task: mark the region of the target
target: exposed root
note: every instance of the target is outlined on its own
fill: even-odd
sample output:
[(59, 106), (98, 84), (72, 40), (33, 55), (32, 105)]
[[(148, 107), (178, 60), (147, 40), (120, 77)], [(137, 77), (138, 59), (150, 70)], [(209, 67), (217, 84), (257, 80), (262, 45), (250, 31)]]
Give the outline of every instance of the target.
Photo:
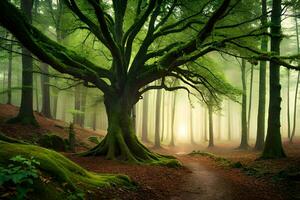
[(131, 136), (127, 142), (121, 134), (113, 136), (114, 135), (107, 135), (103, 141), (95, 147), (88, 151), (81, 154), (81, 155), (86, 156), (105, 156), (107, 159), (124, 161), (132, 163), (142, 164), (159, 165), (165, 165), (171, 167), (180, 167), (181, 163), (171, 156), (167, 156), (158, 154), (147, 149), (143, 144), (139, 142), (135, 135)]

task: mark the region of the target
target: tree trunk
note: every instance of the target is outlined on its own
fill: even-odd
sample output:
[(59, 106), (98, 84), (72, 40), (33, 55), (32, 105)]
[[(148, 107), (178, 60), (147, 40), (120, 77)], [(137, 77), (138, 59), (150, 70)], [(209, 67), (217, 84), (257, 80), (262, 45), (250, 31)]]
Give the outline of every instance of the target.
[(291, 136), (290, 121), (290, 71), (291, 70), (287, 69), (287, 115), (288, 131), (288, 138), (292, 137)]
[(208, 109), (204, 108), (204, 130), (203, 139), (205, 142), (208, 141), (207, 126), (207, 121), (208, 115), (207, 117)]
[[(12, 53), (13, 47), (13, 42), (11, 41), (9, 45), (8, 60), (8, 78), (7, 95), (7, 104), (11, 104), (12, 90), (12, 86), (11, 88), (12, 82), (12, 69), (13, 51)], [(11, 34), (11, 39), (12, 41), (13, 37)]]
[(208, 110), (209, 126), (209, 143), (208, 147), (213, 147), (214, 145), (214, 141), (213, 126), (213, 114), (212, 109), (213, 109), (211, 105), (208, 105)]
[(132, 114), (131, 112), (133, 120), (133, 124), (134, 132), (138, 131), (137, 130), (136, 123), (136, 108), (137, 107), (133, 106), (132, 110)]
[(42, 94), (42, 108), (41, 112), (44, 116), (48, 118), (52, 118), (51, 114), (50, 99), (50, 93), (49, 82), (50, 84), (49, 76), (47, 75), (45, 75), (49, 73), (48, 65), (44, 63), (41, 63), (40, 67), (43, 74), (41, 76)]
[(34, 89), (35, 93), (36, 105), (36, 111), (39, 112), (40, 111), (39, 106), (39, 95), (38, 91), (39, 93), (38, 88), (38, 84), (39, 86), (38, 81), (38, 74), (33, 74), (35, 87), (34, 86), (35, 90)]
[(75, 89), (74, 94), (74, 108), (75, 110), (73, 119), (73, 123), (79, 125), (80, 125), (81, 111), (81, 89), (80, 85), (78, 85), (73, 89)]
[[(164, 106), (163, 106), (161, 110), (162, 114), (161, 112), (161, 140), (160, 138), (161, 142), (163, 142), (165, 131), (165, 111)], [(161, 96), (162, 100), (162, 105), (164, 105), (165, 93), (162, 91), (162, 98)]]
[(161, 110), (161, 104), (162, 94), (162, 90), (160, 89), (161, 90), (157, 90), (156, 103), (156, 114), (155, 131), (155, 141), (154, 145), (156, 148), (160, 148), (161, 146), (160, 141), (160, 137), (161, 129), (160, 131), (161, 125), (161, 116), (160, 118)]
[(253, 83), (254, 70), (254, 66), (252, 63), (251, 67), (250, 78), (250, 86), (249, 91), (250, 89), (249, 100), (248, 115), (248, 125), (247, 129), (248, 137), (248, 142), (250, 138), (250, 133), (251, 117), (251, 113), (252, 103)]
[(174, 94), (173, 98), (172, 109), (171, 130), (171, 135), (170, 146), (175, 146), (174, 132), (175, 128), (174, 129), (175, 119), (176, 103), (177, 91), (174, 91), (173, 94)]
[(149, 102), (148, 104), (149, 98), (149, 94), (150, 93), (146, 92), (143, 97), (143, 114), (142, 118), (143, 116), (142, 127), (142, 142), (147, 143), (148, 141), (148, 110)]
[[(281, 124), (280, 123), (281, 98), (280, 93), (281, 88), (280, 81), (280, 66), (276, 62), (272, 61), (270, 63), (270, 74), (269, 72), (270, 80), (270, 94), (268, 122), (268, 127), (266, 141), (264, 149), (262, 156), (264, 158), (279, 158), (286, 157), (282, 145), (280, 129)], [(276, 55), (280, 55), (281, 30), (281, 0), (273, 0), (272, 8), (271, 25), (271, 51)]]
[[(296, 122), (297, 116), (296, 118), (297, 113), (297, 109), (298, 93), (298, 89), (300, 78), (300, 71), (298, 71), (298, 75), (296, 85), (295, 95), (294, 102), (294, 110), (293, 123), (293, 127), (290, 139), (290, 142), (291, 144), (295, 135), (296, 126)], [(299, 35), (298, 26), (297, 17), (295, 17), (296, 32), (297, 44), (297, 52), (299, 55), (300, 51), (299, 40)], [(294, 13), (296, 13), (295, 10)]]
[(228, 140), (230, 141), (232, 139), (231, 136), (231, 113), (230, 108), (231, 110), (230, 105), (230, 100), (228, 100)]
[(295, 95), (294, 104), (293, 122), (293, 126), (291, 135), (290, 139), (290, 143), (294, 142), (293, 141), (293, 139), (295, 135), (296, 126), (297, 112), (297, 108), (298, 94), (298, 90), (300, 78), (300, 72), (299, 70), (298, 75), (296, 85)]
[(190, 109), (190, 134), (191, 144), (194, 145), (196, 144), (194, 140), (193, 124), (193, 107), (191, 104)]
[(249, 147), (248, 145), (247, 120), (247, 97), (246, 80), (246, 62), (243, 58), (242, 61), (241, 69), (242, 79), (242, 84), (243, 88), (242, 93), (242, 104), (241, 121), (242, 128), (241, 133), (242, 131), (241, 138), (241, 142), (239, 148), (243, 149), (247, 149)]
[[(263, 150), (264, 146), (265, 130), (265, 114), (266, 94), (266, 61), (260, 61), (259, 78), (259, 98), (258, 105), (257, 126), (257, 132), (255, 148), (257, 150)], [(267, 0), (262, 0), (262, 14), (261, 23), (262, 27), (266, 27), (262, 30), (267, 31), (267, 23), (268, 23), (267, 18)], [(265, 53), (268, 49), (268, 36), (264, 36), (262, 37), (261, 46), (261, 50)]]
[(85, 123), (85, 117), (86, 105), (87, 89), (86, 87), (85, 89), (83, 85), (78, 86), (81, 88), (80, 105), (80, 109), (81, 113), (80, 118), (80, 126), (83, 127), (84, 127)]
[[(95, 147), (87, 152), (81, 154), (86, 156), (91, 155), (101, 155), (106, 156), (107, 159), (118, 159), (131, 162), (138, 163), (144, 162), (149, 163), (154, 163), (158, 164), (161, 162), (166, 164), (167, 158), (168, 160), (172, 157), (167, 157), (151, 152), (142, 144), (138, 140), (133, 128), (133, 120), (131, 114), (132, 107), (133, 107), (125, 97), (131, 96), (133, 95), (115, 96), (109, 96), (105, 95), (104, 100), (108, 121), (108, 125), (107, 134), (105, 138)], [(178, 164), (176, 160), (171, 159), (173, 163)]]
[[(22, 124), (38, 126), (38, 124), (34, 116), (33, 111), (33, 73), (32, 75), (33, 67), (33, 60), (31, 56), (31, 53), (24, 47), (22, 47), (22, 87), (21, 104), (19, 112), (17, 117), (10, 120), (9, 119), (9, 123), (22, 123)], [(22, 0), (21, 3), (21, 9), (23, 12), (27, 17), (27, 18), (31, 20), (31, 16), (32, 14), (31, 12), (33, 4), (32, 0)]]

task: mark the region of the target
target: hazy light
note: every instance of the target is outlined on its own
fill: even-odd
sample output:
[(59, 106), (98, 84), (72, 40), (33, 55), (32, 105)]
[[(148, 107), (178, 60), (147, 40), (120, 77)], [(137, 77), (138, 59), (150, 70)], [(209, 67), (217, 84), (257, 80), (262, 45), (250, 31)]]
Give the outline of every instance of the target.
[(177, 134), (176, 135), (176, 139), (179, 143), (188, 141), (187, 125), (188, 124), (180, 123), (178, 126)]

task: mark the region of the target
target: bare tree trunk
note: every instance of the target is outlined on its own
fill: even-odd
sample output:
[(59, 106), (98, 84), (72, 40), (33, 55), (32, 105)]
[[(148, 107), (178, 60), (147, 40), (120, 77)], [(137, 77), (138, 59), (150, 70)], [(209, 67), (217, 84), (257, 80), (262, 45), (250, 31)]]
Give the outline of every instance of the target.
[(204, 117), (204, 121), (205, 125), (204, 128), (205, 129), (204, 133), (203, 137), (204, 135), (204, 141), (208, 141), (208, 137), (207, 126), (207, 122), (208, 114), (207, 116), (208, 111), (209, 110), (205, 108)]
[(36, 105), (36, 110), (38, 113), (40, 109), (39, 108), (39, 99), (38, 84), (38, 74), (33, 74), (34, 78), (35, 86), (35, 91)]
[[(259, 78), (259, 99), (258, 104), (257, 125), (257, 132), (255, 148), (257, 150), (263, 150), (264, 146), (265, 132), (265, 114), (266, 94), (266, 61), (260, 61)], [(267, 16), (267, 0), (262, 0), (262, 10), (261, 27), (266, 27), (262, 30), (266, 32), (268, 31), (267, 25), (268, 23)], [(268, 49), (268, 36), (262, 36), (261, 46), (261, 50), (265, 53)]]
[(191, 144), (194, 145), (196, 144), (194, 140), (193, 124), (193, 107), (194, 106), (190, 105), (190, 134)]
[(231, 110), (230, 104), (230, 100), (228, 100), (228, 140), (230, 141), (232, 139), (231, 132), (231, 113), (230, 108)]
[(290, 71), (291, 70), (287, 69), (287, 115), (288, 131), (288, 137), (290, 140), (291, 136), (291, 132), (290, 117)]
[[(300, 79), (300, 71), (298, 71), (298, 75), (296, 85), (295, 95), (294, 102), (294, 110), (293, 123), (293, 127), (290, 139), (291, 144), (295, 135), (296, 126), (297, 112), (297, 108), (298, 94), (298, 90)], [(298, 26), (297, 17), (295, 17), (296, 32), (297, 44), (297, 51), (299, 55), (300, 52), (299, 39), (299, 35)], [(295, 11), (294, 13), (296, 13)]]
[(175, 120), (176, 104), (177, 91), (174, 91), (173, 94), (174, 94), (173, 98), (172, 109), (172, 115), (171, 130), (171, 137), (170, 146), (175, 146), (174, 132), (175, 128), (174, 129)]
[[(8, 60), (8, 78), (7, 95), (7, 104), (11, 104), (12, 92), (12, 86), (11, 88), (12, 82), (12, 66), (13, 54), (12, 49), (13, 51), (13, 42), (11, 41), (9, 45)], [(11, 39), (12, 41), (13, 37), (11, 34)]]
[(51, 114), (50, 97), (50, 93), (49, 82), (50, 84), (49, 76), (47, 75), (49, 72), (49, 68), (47, 64), (43, 63), (41, 63), (40, 67), (43, 74), (41, 76), (42, 100), (42, 108), (41, 112), (44, 116), (48, 118), (52, 118)]
[(248, 144), (247, 121), (247, 97), (246, 80), (246, 62), (243, 58), (242, 60), (241, 68), (242, 80), (243, 89), (242, 92), (243, 92), (242, 97), (242, 106), (241, 119), (242, 131), (241, 138), (241, 142), (239, 148), (243, 149), (247, 149), (248, 148)]
[[(33, 72), (32, 74), (33, 68), (33, 58), (31, 57), (31, 53), (24, 47), (22, 47), (22, 87), (21, 104), (19, 112), (17, 117), (12, 119), (7, 122), (12, 123), (22, 123), (22, 124), (38, 126), (38, 124), (34, 116), (33, 111)], [(32, 16), (32, 12), (31, 14), (33, 4), (33, 0), (22, 0), (21, 3), (21, 9), (26, 16), (31, 22)]]
[[(274, 61), (270, 61), (270, 74), (269, 72), (270, 80), (270, 94), (268, 122), (268, 127), (266, 141), (264, 149), (262, 156), (264, 158), (278, 158), (287, 157), (283, 149), (282, 144), (280, 127), (281, 127), (280, 117), (281, 105), (281, 96), (280, 92), (281, 88), (280, 81), (280, 65)], [(280, 55), (281, 30), (281, 0), (273, 0), (272, 8), (271, 25), (271, 51), (274, 52), (274, 55)]]
[(209, 125), (209, 143), (208, 147), (213, 147), (214, 145), (214, 140), (213, 125), (213, 117), (212, 106), (210, 105), (208, 105), (208, 109)]
[(145, 94), (144, 92), (143, 101), (143, 108), (142, 125), (142, 142), (148, 142), (148, 110), (149, 102), (148, 104), (149, 100), (149, 94), (147, 91)]
[(155, 130), (155, 142), (154, 146), (157, 148), (160, 148), (161, 145), (160, 140), (160, 136), (161, 120), (160, 116), (161, 112), (161, 104), (162, 90), (160, 89), (161, 90), (157, 90), (156, 103), (156, 113)]
[(249, 100), (248, 116), (248, 125), (247, 129), (248, 137), (248, 142), (250, 138), (250, 133), (251, 119), (251, 115), (252, 103), (253, 83), (254, 70), (254, 66), (255, 65), (251, 64), (250, 80), (250, 86), (249, 91), (250, 89)]

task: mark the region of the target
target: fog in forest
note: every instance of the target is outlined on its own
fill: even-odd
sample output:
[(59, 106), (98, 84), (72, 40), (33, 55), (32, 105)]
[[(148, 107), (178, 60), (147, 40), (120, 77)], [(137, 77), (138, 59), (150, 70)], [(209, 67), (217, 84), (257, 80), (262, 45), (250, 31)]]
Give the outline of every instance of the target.
[(0, 0), (0, 199), (64, 200), (105, 199), (165, 200), (169, 199), (190, 200), (300, 200), (300, 52), (300, 0)]

